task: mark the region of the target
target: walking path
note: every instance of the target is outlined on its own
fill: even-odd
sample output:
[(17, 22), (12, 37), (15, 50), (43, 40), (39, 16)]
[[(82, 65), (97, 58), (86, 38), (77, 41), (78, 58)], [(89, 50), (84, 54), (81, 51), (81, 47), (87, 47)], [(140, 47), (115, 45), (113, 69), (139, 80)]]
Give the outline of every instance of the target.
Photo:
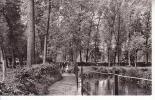
[(51, 85), (53, 86), (49, 87), (48, 92), (49, 90), (49, 95), (80, 95), (80, 93), (81, 89), (79, 88), (78, 90), (77, 88), (75, 75), (73, 74), (64, 73), (62, 76), (63, 76), (63, 79)]

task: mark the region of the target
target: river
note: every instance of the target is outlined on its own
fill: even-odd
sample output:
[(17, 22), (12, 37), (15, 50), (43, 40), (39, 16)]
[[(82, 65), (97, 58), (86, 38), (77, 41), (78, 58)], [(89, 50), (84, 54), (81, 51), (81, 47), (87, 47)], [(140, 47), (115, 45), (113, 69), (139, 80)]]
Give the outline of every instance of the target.
[[(113, 78), (102, 79), (100, 78), (96, 78), (94, 79), (88, 79), (84, 80), (84, 87), (88, 90), (86, 91), (88, 92), (84, 91), (84, 94), (87, 95), (89, 91), (89, 95), (114, 95), (114, 83)], [(118, 85), (118, 91), (119, 95), (151, 95), (151, 90), (145, 89), (139, 87), (133, 83), (129, 83), (127, 82), (123, 83), (123, 84), (119, 82)]]

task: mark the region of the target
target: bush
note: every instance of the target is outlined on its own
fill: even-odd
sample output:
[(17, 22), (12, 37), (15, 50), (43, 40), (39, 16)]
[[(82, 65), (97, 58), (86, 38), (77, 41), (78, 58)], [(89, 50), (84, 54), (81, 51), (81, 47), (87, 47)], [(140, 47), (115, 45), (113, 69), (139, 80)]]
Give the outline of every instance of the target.
[(52, 65), (37, 65), (34, 67), (28, 69), (24, 69), (16, 75), (16, 81), (15, 79), (17, 86), (16, 84), (16, 88), (20, 90), (25, 95), (40, 95), (47, 94), (48, 92), (47, 90), (48, 86), (57, 81), (61, 79), (62, 77), (59, 71), (57, 70), (55, 65), (54, 64)]
[[(106, 63), (101, 63), (87, 62), (88, 63), (84, 62), (78, 62), (78, 66), (108, 66), (108, 63), (104, 62)], [(137, 62), (137, 67), (143, 67), (150, 66), (153, 64), (150, 62), (147, 63), (143, 62)], [(120, 63), (119, 63), (120, 66), (126, 66), (130, 64), (127, 63), (122, 62)], [(118, 64), (118, 63), (113, 64), (115, 63), (111, 63), (111, 67), (113, 65), (118, 65)], [(132, 66), (135, 66), (135, 64), (133, 63), (131, 63)]]

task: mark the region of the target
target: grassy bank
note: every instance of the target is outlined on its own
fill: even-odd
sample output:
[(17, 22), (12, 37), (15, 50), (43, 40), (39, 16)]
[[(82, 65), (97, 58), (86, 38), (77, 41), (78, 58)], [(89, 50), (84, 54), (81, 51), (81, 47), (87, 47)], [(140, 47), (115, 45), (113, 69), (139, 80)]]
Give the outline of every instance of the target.
[[(58, 70), (57, 71), (56, 65), (52, 64), (50, 64), (45, 65), (36, 65), (30, 68), (25, 67), (19, 71), (13, 73), (16, 75), (11, 74), (15, 77), (12, 77), (12, 81), (11, 78), (9, 81), (12, 83), (6, 82), (0, 85), (0, 94), (3, 95), (44, 95), (48, 93), (47, 89), (48, 87), (49, 86), (55, 82), (61, 79), (62, 77)], [(8, 79), (7, 77), (6, 81)]]

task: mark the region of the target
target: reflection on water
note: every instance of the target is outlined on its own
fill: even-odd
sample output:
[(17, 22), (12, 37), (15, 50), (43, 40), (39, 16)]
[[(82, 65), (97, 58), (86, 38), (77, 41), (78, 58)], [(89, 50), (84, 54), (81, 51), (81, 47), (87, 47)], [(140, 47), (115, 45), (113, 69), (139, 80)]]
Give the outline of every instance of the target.
[[(85, 84), (84, 86), (89, 90), (89, 94), (92, 95), (113, 95), (114, 93), (113, 94), (114, 88), (114, 82), (112, 78), (108, 78), (106, 79), (93, 79), (85, 80), (84, 84)], [(137, 85), (129, 83), (125, 83), (123, 84), (119, 83), (119, 95), (151, 95), (151, 90), (144, 89), (137, 87)], [(86, 92), (85, 94), (87, 94)]]

